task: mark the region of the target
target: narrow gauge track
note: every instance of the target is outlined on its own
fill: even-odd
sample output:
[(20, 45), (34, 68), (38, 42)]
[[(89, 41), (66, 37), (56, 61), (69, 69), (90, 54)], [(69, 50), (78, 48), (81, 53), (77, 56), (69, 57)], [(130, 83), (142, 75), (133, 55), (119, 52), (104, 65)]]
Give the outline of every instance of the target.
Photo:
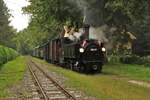
[(79, 100), (76, 97), (71, 94), (59, 84), (51, 77), (41, 68), (34, 62), (31, 59), (28, 63), (28, 67), (30, 72), (32, 76), (34, 81), (35, 81), (37, 88), (38, 86), (38, 91), (39, 95), (42, 95), (41, 99), (48, 100)]

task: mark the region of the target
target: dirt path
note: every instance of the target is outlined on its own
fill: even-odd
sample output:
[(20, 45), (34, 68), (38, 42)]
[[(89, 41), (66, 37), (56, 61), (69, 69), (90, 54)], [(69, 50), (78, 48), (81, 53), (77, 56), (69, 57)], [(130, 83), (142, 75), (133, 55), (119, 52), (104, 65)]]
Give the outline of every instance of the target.
[(114, 75), (111, 77), (115, 80), (123, 80), (128, 82), (128, 83), (140, 86), (147, 88), (150, 88), (150, 83), (144, 82), (139, 80), (129, 79), (131, 78), (120, 76)]
[(146, 88), (150, 88), (150, 83), (143, 82), (141, 81), (134, 80), (130, 80), (127, 82), (134, 84), (145, 87)]

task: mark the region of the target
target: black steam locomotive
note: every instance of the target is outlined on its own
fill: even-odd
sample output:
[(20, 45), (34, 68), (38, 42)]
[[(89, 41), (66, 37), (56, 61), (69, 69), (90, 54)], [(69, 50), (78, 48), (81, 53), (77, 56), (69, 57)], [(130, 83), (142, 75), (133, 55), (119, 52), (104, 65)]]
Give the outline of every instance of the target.
[(103, 64), (104, 64), (105, 58), (106, 50), (103, 43), (99, 43), (101, 42), (95, 39), (90, 39), (89, 34), (89, 26), (85, 26), (83, 29), (83, 33), (80, 39), (80, 40), (69, 43), (64, 43), (62, 39), (63, 38), (58, 37), (41, 46), (36, 48), (33, 53), (34, 56), (39, 57), (48, 61), (55, 64), (58, 64), (64, 67), (70, 68), (70, 69), (82, 72), (89, 72), (93, 71), (97, 72), (101, 72)]

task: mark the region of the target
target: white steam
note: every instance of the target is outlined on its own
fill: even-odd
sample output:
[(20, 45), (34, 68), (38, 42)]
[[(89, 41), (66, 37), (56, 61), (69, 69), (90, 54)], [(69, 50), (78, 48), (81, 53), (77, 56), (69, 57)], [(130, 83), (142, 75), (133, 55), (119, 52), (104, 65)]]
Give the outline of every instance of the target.
[[(83, 18), (83, 23), (86, 24), (90, 25), (90, 27), (89, 34), (90, 38), (100, 40), (100, 41), (105, 43), (112, 44), (110, 43), (112, 40), (112, 35), (116, 29), (117, 28), (113, 28), (106, 25), (104, 21), (104, 10), (105, 0), (67, 0), (70, 2), (77, 5), (78, 8), (82, 11), (84, 19)], [(109, 48), (111, 48), (110, 45)]]
[(108, 40), (105, 35), (104, 32), (106, 30), (107, 26), (105, 25), (104, 25), (100, 27), (90, 27), (89, 33), (89, 37), (92, 39), (96, 39), (101, 41), (102, 42), (107, 43), (108, 41)]

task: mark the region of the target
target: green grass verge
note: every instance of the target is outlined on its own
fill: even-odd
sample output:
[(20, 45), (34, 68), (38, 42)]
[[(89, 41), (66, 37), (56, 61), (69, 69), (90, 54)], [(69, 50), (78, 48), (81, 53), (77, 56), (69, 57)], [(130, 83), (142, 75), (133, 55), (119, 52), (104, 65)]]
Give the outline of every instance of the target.
[[(76, 88), (83, 91), (89, 95), (94, 96), (98, 99), (96, 100), (149, 100), (150, 98), (150, 89), (140, 86), (128, 83), (128, 79), (132, 76), (132, 78), (138, 78), (143, 80), (142, 77), (147, 77), (144, 79), (149, 80), (147, 74), (142, 73), (143, 69), (145, 71), (148, 69), (146, 68), (139, 68), (140, 66), (121, 65), (115, 65), (115, 67), (111, 65), (108, 65), (104, 66), (103, 72), (102, 74), (92, 75), (86, 75), (68, 70), (63, 68), (57, 67), (54, 65), (49, 64), (44, 61), (36, 59), (34, 59), (40, 62), (49, 66), (49, 70), (53, 71), (62, 75), (68, 78), (68, 79), (65, 84)], [(127, 77), (128, 78), (120, 78), (120, 75)], [(141, 73), (139, 73), (139, 75), (135, 75), (140, 71), (141, 69)], [(129, 68), (123, 68), (126, 67), (131, 67), (131, 69)], [(139, 77), (140, 74), (143, 76)], [(149, 72), (148, 70), (147, 72)], [(134, 67), (136, 68), (133, 68)]]
[(8, 91), (7, 91), (9, 87), (10, 87), (17, 84), (22, 80), (25, 68), (25, 57), (24, 57), (20, 56), (22, 57), (17, 57), (15, 60), (11, 61), (10, 61), (2, 66), (2, 69), (0, 71), (0, 100), (5, 97), (8, 96)]

